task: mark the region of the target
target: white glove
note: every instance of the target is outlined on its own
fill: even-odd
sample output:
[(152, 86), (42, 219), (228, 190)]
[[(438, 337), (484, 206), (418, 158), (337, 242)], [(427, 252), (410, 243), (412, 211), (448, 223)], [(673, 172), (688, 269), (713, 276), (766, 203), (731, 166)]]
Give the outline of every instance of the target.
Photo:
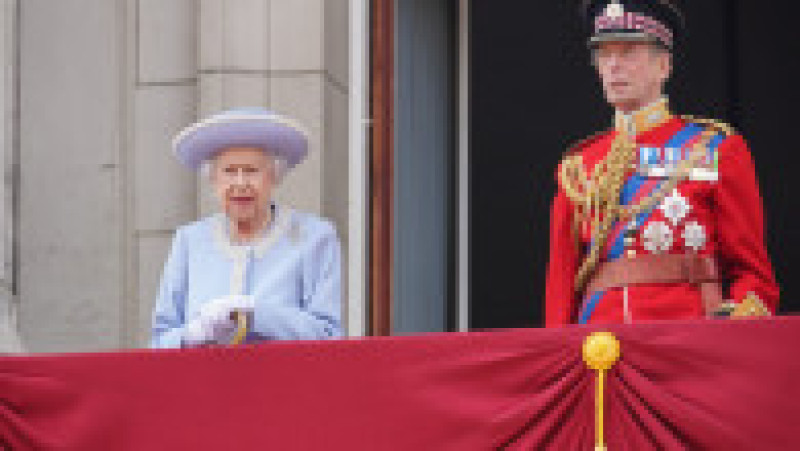
[(212, 300), (201, 306), (198, 316), (185, 327), (184, 334), (184, 341), (191, 346), (210, 342), (221, 343), (229, 341), (235, 332), (237, 325), (232, 315), (234, 311), (249, 313), (253, 311), (255, 302), (253, 296), (227, 296)]

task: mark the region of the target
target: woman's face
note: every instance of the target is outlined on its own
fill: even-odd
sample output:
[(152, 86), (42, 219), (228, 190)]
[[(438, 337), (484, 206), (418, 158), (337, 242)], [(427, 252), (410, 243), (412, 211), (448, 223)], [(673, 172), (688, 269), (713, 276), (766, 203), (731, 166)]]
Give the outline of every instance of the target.
[(253, 222), (258, 223), (266, 218), (276, 181), (274, 160), (262, 150), (257, 148), (238, 147), (227, 149), (219, 153), (212, 162), (210, 177), (214, 192), (225, 214), (234, 222)]

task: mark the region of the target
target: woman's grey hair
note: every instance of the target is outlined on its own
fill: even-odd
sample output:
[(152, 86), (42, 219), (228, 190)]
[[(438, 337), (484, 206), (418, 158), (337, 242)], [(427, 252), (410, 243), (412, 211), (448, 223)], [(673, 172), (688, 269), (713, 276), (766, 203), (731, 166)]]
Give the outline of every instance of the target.
[[(288, 163), (286, 159), (282, 157), (269, 153), (265, 153), (273, 162), (273, 173), (275, 184), (280, 184), (285, 176), (288, 172)], [(205, 160), (201, 163), (200, 170), (201, 175), (205, 180), (211, 182), (213, 175), (214, 165), (216, 161), (216, 157)]]

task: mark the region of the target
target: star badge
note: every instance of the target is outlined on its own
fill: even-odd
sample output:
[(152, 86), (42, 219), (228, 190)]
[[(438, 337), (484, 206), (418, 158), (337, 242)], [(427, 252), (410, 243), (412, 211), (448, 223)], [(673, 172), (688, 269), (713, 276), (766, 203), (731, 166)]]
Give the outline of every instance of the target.
[(649, 252), (656, 254), (667, 252), (672, 248), (674, 240), (674, 235), (672, 230), (667, 223), (660, 221), (654, 221), (647, 225), (643, 233), (643, 247)]
[(676, 227), (688, 214), (692, 208), (685, 198), (680, 194), (676, 187), (669, 196), (665, 198), (659, 208), (661, 209), (665, 217)]

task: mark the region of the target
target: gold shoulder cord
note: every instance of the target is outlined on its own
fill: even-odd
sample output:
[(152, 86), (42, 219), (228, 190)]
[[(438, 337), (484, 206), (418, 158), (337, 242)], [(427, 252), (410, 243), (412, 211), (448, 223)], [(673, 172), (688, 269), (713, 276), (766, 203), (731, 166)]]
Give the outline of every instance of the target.
[(683, 120), (704, 126), (700, 139), (694, 147), (689, 159), (681, 161), (665, 183), (657, 190), (634, 205), (620, 206), (620, 193), (630, 171), (636, 169), (637, 146), (633, 139), (624, 133), (618, 134), (605, 158), (596, 164), (590, 176), (587, 172), (581, 154), (569, 155), (562, 162), (559, 176), (562, 187), (574, 206), (574, 230), (580, 230), (580, 225), (590, 220), (592, 241), (591, 247), (588, 254), (581, 264), (575, 279), (575, 292), (582, 292), (601, 259), (601, 252), (606, 244), (613, 225), (618, 221), (628, 221), (643, 212), (648, 211), (660, 204), (669, 192), (689, 176), (691, 169), (706, 156), (706, 150), (714, 136), (721, 133), (728, 136), (734, 133), (733, 128), (726, 124), (713, 120), (696, 118), (689, 116), (680, 116)]
[(737, 133), (734, 127), (724, 122), (712, 119), (704, 118), (688, 115), (681, 115), (680, 118), (686, 122), (701, 125), (706, 127), (707, 132), (709, 128), (713, 132), (712, 137), (718, 133), (724, 135), (725, 137), (729, 137)]

